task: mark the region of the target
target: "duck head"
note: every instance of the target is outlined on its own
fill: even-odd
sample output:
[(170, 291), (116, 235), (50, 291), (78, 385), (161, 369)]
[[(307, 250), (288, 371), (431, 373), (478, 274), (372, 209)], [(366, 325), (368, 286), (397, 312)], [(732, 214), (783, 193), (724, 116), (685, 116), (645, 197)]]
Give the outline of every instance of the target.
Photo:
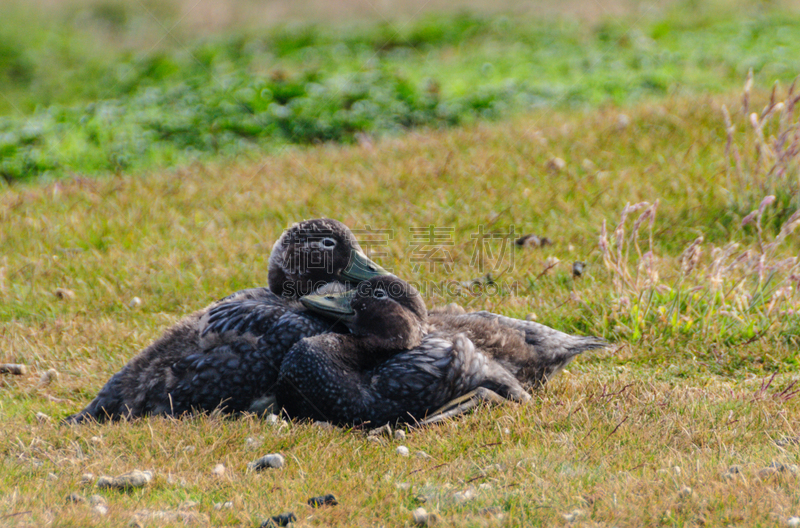
[(270, 290), (281, 296), (295, 299), (318, 291), (326, 285), (338, 283), (350, 287), (372, 277), (390, 275), (387, 271), (376, 264), (365, 255), (352, 232), (343, 223), (330, 219), (314, 219), (292, 224), (274, 244), (269, 260), (269, 271), (268, 278)]
[(394, 276), (377, 276), (363, 282), (354, 289), (344, 292), (321, 295), (310, 295), (300, 298), (301, 303), (310, 310), (342, 321), (363, 346), (375, 350), (406, 350), (417, 346), (426, 332), (427, 322), (427, 308), (418, 291), (406, 282)]

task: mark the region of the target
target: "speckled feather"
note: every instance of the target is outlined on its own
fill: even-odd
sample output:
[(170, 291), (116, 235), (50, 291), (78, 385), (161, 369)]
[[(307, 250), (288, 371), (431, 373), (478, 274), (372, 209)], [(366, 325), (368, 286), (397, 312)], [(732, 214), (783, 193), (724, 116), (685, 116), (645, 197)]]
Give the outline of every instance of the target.
[[(275, 383), (284, 354), (300, 339), (330, 331), (347, 332), (343, 326), (336, 326), (317, 315), (310, 313), (299, 303), (287, 295), (336, 281), (340, 272), (348, 263), (351, 250), (361, 250), (351, 232), (342, 224), (326, 218), (294, 224), (276, 243), (270, 261), (270, 288), (256, 288), (237, 292), (183, 319), (137, 355), (106, 383), (94, 400), (82, 411), (67, 418), (66, 422), (81, 422), (87, 419), (104, 420), (155, 414), (181, 414), (194, 409), (233, 412), (250, 410), (252, 403), (267, 395)], [(339, 241), (328, 261), (333, 263), (332, 268), (305, 270), (296, 263), (326, 261), (306, 255), (298, 258), (298, 251), (322, 251), (319, 245), (303, 244), (303, 235), (331, 234)]]
[(538, 323), (515, 319), (483, 311), (457, 315), (434, 313), (430, 315), (429, 322), (436, 330), (448, 332), (462, 332), (470, 338), (479, 350), (511, 372), (525, 387), (532, 388), (541, 386), (554, 376), (579, 354), (588, 350), (606, 347), (608, 343), (601, 338), (570, 335)]

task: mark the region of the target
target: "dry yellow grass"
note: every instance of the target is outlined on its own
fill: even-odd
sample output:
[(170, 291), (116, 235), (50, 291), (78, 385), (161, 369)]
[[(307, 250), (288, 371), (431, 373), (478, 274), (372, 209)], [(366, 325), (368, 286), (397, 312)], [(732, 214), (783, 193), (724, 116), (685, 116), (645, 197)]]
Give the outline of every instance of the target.
[[(800, 512), (797, 490), (799, 403), (792, 393), (794, 345), (790, 335), (771, 333), (750, 342), (728, 344), (700, 332), (665, 338), (646, 331), (641, 340), (581, 358), (530, 403), (486, 409), (437, 427), (414, 432), (403, 441), (370, 442), (360, 433), (301, 424), (271, 425), (255, 418), (146, 419), (128, 423), (63, 427), (57, 420), (86, 404), (114, 371), (180, 317), (232, 291), (265, 283), (268, 251), (277, 235), (290, 221), (317, 216), (334, 216), (352, 227), (394, 230), (377, 260), (402, 277), (419, 281), (469, 280), (480, 274), (469, 266), (479, 225), (537, 233), (553, 238), (555, 245), (536, 250), (516, 250), (514, 268), (499, 279), (525, 286), (515, 296), (428, 295), (430, 305), (454, 301), (519, 317), (534, 311), (542, 323), (617, 338), (608, 328), (613, 287), (596, 245), (603, 217), (613, 224), (626, 202), (661, 199), (655, 245), (667, 274), (675, 272), (676, 257), (700, 230), (715, 243), (753, 238), (723, 219), (724, 133), (718, 101), (676, 99), (625, 109), (630, 124), (622, 127), (617, 107), (584, 113), (543, 112), (504, 123), (440, 132), (422, 132), (362, 146), (296, 149), (250, 164), (229, 167), (193, 166), (170, 173), (67, 180), (46, 185), (9, 187), (0, 191), (0, 363), (26, 363), (31, 371), (25, 376), (0, 375), (0, 465), (0, 526), (127, 526), (141, 510), (173, 512), (149, 521), (152, 526), (182, 525), (187, 514), (199, 525), (256, 526), (269, 516), (294, 510), (298, 526), (411, 526), (411, 511), (420, 506), (438, 514), (442, 526), (525, 526), (780, 525)], [(408, 255), (415, 245), (410, 227), (452, 227), (454, 271), (415, 265)], [(102, 491), (80, 482), (82, 474), (117, 475), (133, 469), (153, 470), (156, 477), (146, 488), (129, 492)], [(246, 463), (273, 451), (285, 454), (284, 469), (248, 473)], [(89, 503), (66, 503), (72, 493), (103, 496), (109, 512), (100, 515)], [(336, 495), (340, 505), (313, 511), (305, 500), (328, 492)], [(574, 282), (569, 272), (572, 260), (588, 261), (587, 275)], [(563, 261), (539, 278), (549, 255)], [(401, 442), (412, 451), (407, 459), (394, 451)], [(41, 381), (47, 369), (57, 369), (59, 378)], [(59, 287), (75, 293), (60, 299), (53, 294)], [(211, 473), (218, 462), (227, 468), (222, 477)], [(553, 157), (565, 159), (564, 169), (553, 168)], [(797, 254), (794, 239), (781, 251)], [(784, 469), (763, 471), (774, 461)]]

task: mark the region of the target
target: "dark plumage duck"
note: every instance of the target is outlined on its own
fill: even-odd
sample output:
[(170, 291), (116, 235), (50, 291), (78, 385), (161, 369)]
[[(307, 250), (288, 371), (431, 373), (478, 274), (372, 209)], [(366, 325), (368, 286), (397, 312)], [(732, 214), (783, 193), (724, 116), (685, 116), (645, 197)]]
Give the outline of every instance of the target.
[(491, 391), (505, 398), (523, 401), (531, 399), (516, 378), (499, 364), (477, 350), (465, 333), (432, 328), (428, 323), (428, 313), (420, 294), (404, 281), (392, 276), (372, 278), (350, 292), (320, 296), (314, 295), (300, 299), (308, 308), (340, 319), (350, 330), (350, 335), (328, 333), (301, 340), (285, 355), (275, 392), (279, 404), (291, 417), (317, 419), (337, 423), (381, 425), (388, 422), (414, 422), (422, 420), (450, 401), (479, 389)]
[(317, 291), (345, 289), (369, 277), (388, 274), (365, 256), (351, 231), (337, 220), (317, 219), (293, 224), (274, 245), (269, 261), (269, 287), (244, 290), (233, 294), (183, 319), (135, 357), (101, 389), (98, 395), (84, 410), (67, 418), (67, 422), (128, 418), (151, 414), (179, 415), (194, 409), (207, 410), (221, 409), (227, 412), (262, 411), (260, 401), (268, 395), (277, 378), (283, 355), (300, 339), (333, 330), (347, 332), (345, 328), (307, 311), (297, 300), (301, 296)]

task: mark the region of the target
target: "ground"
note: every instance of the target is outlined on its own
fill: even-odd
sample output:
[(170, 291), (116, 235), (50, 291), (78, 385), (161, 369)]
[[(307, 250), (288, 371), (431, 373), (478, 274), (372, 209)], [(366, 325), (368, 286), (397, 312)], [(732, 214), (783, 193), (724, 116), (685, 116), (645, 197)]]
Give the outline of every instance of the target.
[[(797, 390), (797, 234), (797, 160), (769, 138), (796, 130), (797, 115), (789, 115), (788, 68), (758, 64), (744, 109), (743, 90), (750, 64), (730, 56), (710, 69), (731, 60), (730, 79), (709, 86), (685, 84), (631, 98), (588, 98), (579, 104), (550, 103), (523, 109), (510, 105), (491, 116), (476, 115), (458, 124), (365, 134), (351, 143), (283, 144), (241, 157), (222, 155), (116, 172), (63, 170), (7, 183), (0, 191), (0, 362), (27, 365), (25, 375), (0, 374), (0, 521), (9, 526), (128, 526), (135, 516), (141, 524), (257, 526), (268, 517), (293, 510), (299, 526), (411, 526), (416, 507), (437, 514), (440, 526), (498, 526), (787, 525), (800, 511), (797, 489), (800, 429)], [(528, 403), (481, 408), (464, 417), (395, 438), (370, 439), (362, 432), (305, 424), (210, 416), (66, 427), (58, 420), (84, 406), (126, 361), (184, 315), (234, 291), (265, 284), (268, 253), (278, 234), (293, 220), (331, 216), (351, 226), (376, 262), (419, 285), (430, 307), (455, 303), (537, 321), (569, 332), (604, 336), (613, 347), (581, 356)], [(128, 492), (96, 488), (96, 478), (140, 469), (154, 472), (152, 481)], [(269, 452), (285, 456), (283, 468), (253, 471), (246, 465)], [(552, 245), (516, 247), (512, 240), (528, 232), (551, 239)], [(761, 117), (774, 79), (782, 80), (775, 99), (785, 103)], [(308, 498), (333, 493), (340, 504), (312, 510)], [(581, 276), (573, 275), (573, 262), (587, 263)], [(87, 502), (67, 502), (73, 492)]]

